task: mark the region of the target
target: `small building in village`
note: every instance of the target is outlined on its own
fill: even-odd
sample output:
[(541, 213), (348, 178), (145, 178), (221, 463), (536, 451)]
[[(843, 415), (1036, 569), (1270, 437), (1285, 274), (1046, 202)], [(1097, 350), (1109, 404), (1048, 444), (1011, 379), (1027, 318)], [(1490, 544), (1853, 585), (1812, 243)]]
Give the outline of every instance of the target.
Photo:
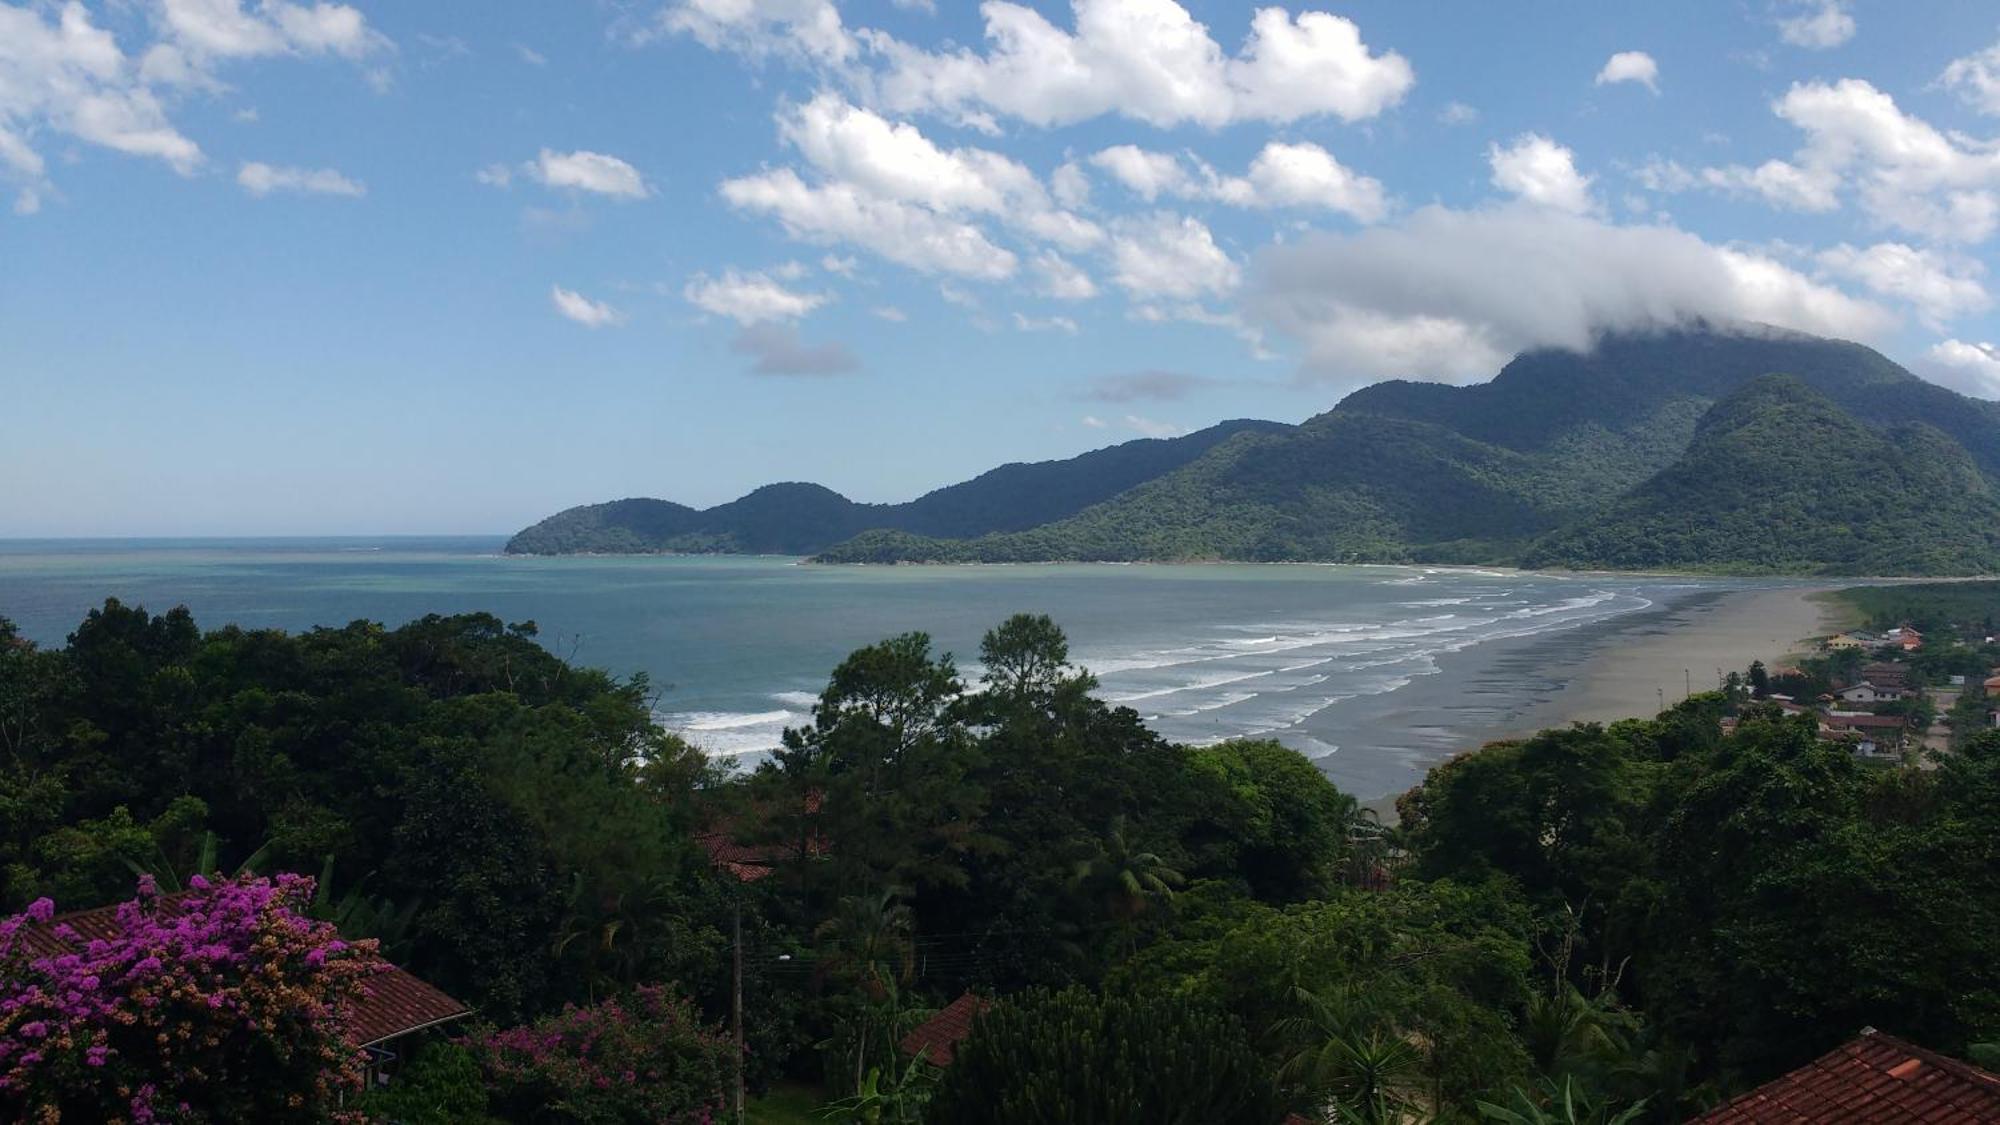
[(1826, 638), (1821, 644), (1822, 649), (1830, 652), (1848, 650), (1866, 650), (1874, 647), (1880, 640), (1870, 635), (1851, 632), (1842, 632)]
[(1829, 711), (1820, 717), (1820, 730), (1822, 737), (1850, 744), (1858, 754), (1870, 757), (1895, 755), (1902, 750), (1907, 724), (1903, 717), (1857, 712)]
[(1877, 686), (1866, 679), (1858, 683), (1833, 693), (1840, 702), (1865, 704), (1892, 701), (1900, 698), (1900, 692)]
[(1910, 687), (1908, 665), (1891, 661), (1877, 661), (1862, 665), (1857, 673), (1860, 679), (1883, 691), (1898, 693), (1907, 691)]

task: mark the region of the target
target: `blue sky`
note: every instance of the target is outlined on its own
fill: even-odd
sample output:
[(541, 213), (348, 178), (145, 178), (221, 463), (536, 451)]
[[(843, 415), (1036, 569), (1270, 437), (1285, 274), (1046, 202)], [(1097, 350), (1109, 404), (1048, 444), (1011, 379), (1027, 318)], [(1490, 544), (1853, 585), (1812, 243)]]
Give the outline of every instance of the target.
[(297, 3), (287, 0), (0, 2), (0, 536), (506, 532), (566, 505), (634, 494), (711, 505), (771, 480), (814, 479), (861, 500), (900, 500), (992, 467), (1247, 416), (1297, 421), (1384, 376), (1474, 382), (1524, 346), (1585, 346), (1593, 333), (1705, 316), (1749, 319), (1856, 338), (1967, 394), (2000, 397), (1991, 253), (2000, 223), (2000, 13), (1989, 4), (1744, 0), (1701, 5), (1350, 2), (1275, 8), (1186, 0), (1003, 3), (684, 0), (608, 3)]

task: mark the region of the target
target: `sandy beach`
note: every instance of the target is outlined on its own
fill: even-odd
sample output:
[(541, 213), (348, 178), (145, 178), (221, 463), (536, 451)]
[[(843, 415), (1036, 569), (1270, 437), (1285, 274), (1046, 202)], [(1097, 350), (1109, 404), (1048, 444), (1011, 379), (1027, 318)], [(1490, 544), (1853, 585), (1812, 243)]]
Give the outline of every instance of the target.
[(1683, 609), (1637, 629), (1618, 633), (1612, 642), (1603, 645), (1559, 693), (1530, 715), (1523, 732), (1575, 722), (1607, 722), (1625, 718), (1650, 716), (1683, 698), (1687, 691), (1713, 690), (1721, 673), (1745, 669), (1753, 659), (1769, 665), (1786, 662), (1802, 650), (1802, 640), (1850, 625), (1840, 606), (1824, 596), (1839, 586), (1739, 591)]

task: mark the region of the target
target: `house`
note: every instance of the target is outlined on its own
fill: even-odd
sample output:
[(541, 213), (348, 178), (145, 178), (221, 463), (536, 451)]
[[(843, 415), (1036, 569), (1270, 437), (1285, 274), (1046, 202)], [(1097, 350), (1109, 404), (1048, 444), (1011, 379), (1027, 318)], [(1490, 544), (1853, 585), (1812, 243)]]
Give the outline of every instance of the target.
[(1901, 750), (1907, 721), (1899, 716), (1888, 716), (1856, 712), (1830, 711), (1821, 717), (1820, 734), (1829, 740), (1849, 743), (1862, 756), (1891, 755)]
[(1840, 701), (1848, 703), (1872, 703), (1889, 701), (1898, 698), (1899, 693), (1881, 688), (1866, 680), (1834, 693)]
[[(350, 1042), (368, 1053), (368, 1081), (371, 1086), (386, 1084), (398, 1056), (390, 1045), (413, 1034), (467, 1017), (473, 1010), (407, 971), (392, 965), (363, 982), (364, 996), (350, 1009), (347, 1028)], [(54, 957), (76, 952), (80, 944), (116, 938), (121, 932), (116, 920), (117, 904), (55, 915), (46, 923), (28, 926), (19, 932), (23, 945), (33, 956)], [(190, 892), (161, 895), (155, 909), (176, 914)], [(58, 937), (57, 928), (66, 926), (75, 938)]]
[(899, 1048), (904, 1054), (914, 1058), (920, 1055), (928, 1062), (941, 1067), (951, 1066), (958, 1045), (970, 1034), (974, 1020), (991, 1006), (991, 1001), (967, 991), (928, 1020), (911, 1031), (899, 1042)]
[(2000, 696), (2000, 669), (1995, 669), (1993, 675), (1983, 681), (1983, 686), (1986, 696)]
[(1909, 669), (1907, 665), (1896, 662), (1877, 661), (1862, 665), (1858, 672), (1861, 679), (1885, 692), (1900, 693), (1909, 689)]
[(1826, 651), (1863, 650), (1873, 647), (1876, 642), (1865, 634), (1839, 633), (1827, 638), (1820, 646)]
[(2000, 1076), (1866, 1027), (1856, 1039), (1799, 1068), (1694, 1118), (1690, 1125), (1794, 1125), (1806, 1122), (1841, 1122), (1850, 1125), (1887, 1125), (1910, 1122), (1962, 1125), (2000, 1121)]
[(1914, 651), (1922, 647), (1923, 640), (1922, 633), (1907, 624), (1889, 630), (1884, 636), (1882, 643), (1901, 648), (1904, 652)]

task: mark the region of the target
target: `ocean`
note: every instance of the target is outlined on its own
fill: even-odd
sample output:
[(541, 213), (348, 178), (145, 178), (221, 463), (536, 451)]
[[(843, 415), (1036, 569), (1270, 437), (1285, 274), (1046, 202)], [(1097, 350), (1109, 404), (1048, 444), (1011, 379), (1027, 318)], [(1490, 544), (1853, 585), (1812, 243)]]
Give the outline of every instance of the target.
[[(764, 557), (504, 557), (500, 537), (312, 539), (0, 541), (0, 612), (37, 644), (59, 645), (89, 609), (111, 596), (158, 612), (184, 603), (206, 629), (229, 623), (296, 630), (369, 618), (393, 625), (424, 614), (487, 610), (509, 622), (536, 621), (543, 644), (574, 662), (647, 675), (659, 692), (659, 720), (713, 753), (753, 763), (789, 726), (803, 724), (829, 670), (852, 649), (888, 636), (921, 629), (975, 678), (979, 636), (1013, 612), (1049, 613), (1069, 634), (1073, 658), (1099, 675), (1102, 698), (1137, 709), (1160, 734), (1194, 743), (1251, 735), (1275, 738), (1309, 756), (1347, 790), (1369, 800), (1408, 788), (1428, 765), (1514, 728), (1561, 691), (1570, 674), (1625, 632), (1754, 581), (1554, 575), (1446, 567), (1267, 565), (1071, 565), (851, 568)], [(1721, 670), (1690, 670), (1697, 691)], [(1661, 700), (1671, 703), (1687, 684), (1662, 685)]]

